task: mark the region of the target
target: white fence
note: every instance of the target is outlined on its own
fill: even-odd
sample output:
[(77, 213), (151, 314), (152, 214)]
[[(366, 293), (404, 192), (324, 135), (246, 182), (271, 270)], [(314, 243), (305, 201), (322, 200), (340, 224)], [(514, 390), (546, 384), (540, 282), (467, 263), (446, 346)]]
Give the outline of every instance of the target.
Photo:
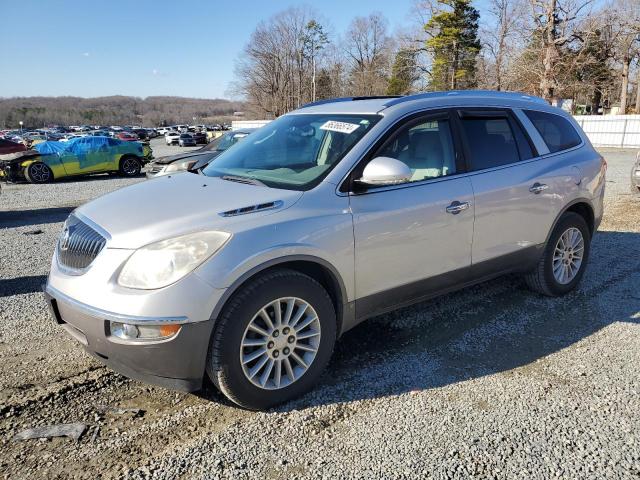
[(602, 116), (576, 116), (574, 117), (587, 135), (593, 145), (598, 147), (640, 148), (640, 115), (606, 115)]

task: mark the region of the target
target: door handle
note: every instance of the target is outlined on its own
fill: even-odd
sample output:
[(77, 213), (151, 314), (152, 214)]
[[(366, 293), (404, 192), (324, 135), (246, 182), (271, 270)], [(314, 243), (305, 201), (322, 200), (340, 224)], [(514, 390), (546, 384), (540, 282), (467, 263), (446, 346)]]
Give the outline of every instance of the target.
[(453, 202), (445, 208), (447, 212), (455, 215), (463, 211), (468, 209), (470, 207), (470, 203), (469, 202), (465, 202), (453, 201)]
[(545, 190), (549, 188), (548, 185), (535, 182), (529, 189), (530, 193), (538, 194)]

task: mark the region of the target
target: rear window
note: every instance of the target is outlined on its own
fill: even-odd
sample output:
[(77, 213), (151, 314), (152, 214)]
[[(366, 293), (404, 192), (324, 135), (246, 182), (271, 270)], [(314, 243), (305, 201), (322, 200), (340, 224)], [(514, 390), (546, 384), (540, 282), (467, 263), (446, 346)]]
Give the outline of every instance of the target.
[(548, 147), (551, 153), (553, 153), (575, 147), (581, 143), (581, 139), (575, 129), (568, 120), (558, 115), (537, 111), (523, 110), (526, 115), (540, 134)]

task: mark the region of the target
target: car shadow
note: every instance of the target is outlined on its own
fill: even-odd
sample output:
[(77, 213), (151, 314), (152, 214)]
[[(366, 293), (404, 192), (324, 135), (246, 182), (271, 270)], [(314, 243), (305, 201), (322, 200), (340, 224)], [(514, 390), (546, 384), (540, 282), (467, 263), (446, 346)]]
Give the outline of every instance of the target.
[(61, 178), (54, 181), (53, 183), (60, 183), (58, 184), (77, 182), (97, 182), (120, 179), (120, 180), (128, 178), (133, 179), (144, 178), (145, 176), (142, 170), (138, 175), (127, 177), (120, 175), (116, 173), (101, 173), (81, 175), (71, 176)]
[(12, 228), (28, 226), (63, 222), (76, 207), (74, 206), (69, 206), (65, 207), (60, 207), (20, 210), (12, 210), (0, 212), (0, 229), (7, 228)]
[(23, 294), (33, 293), (42, 291), (42, 286), (47, 280), (47, 275), (34, 275), (32, 276), (24, 276), (8, 279), (0, 279), (0, 298)]
[[(640, 323), (640, 293), (637, 288), (640, 278), (640, 256), (620, 258), (615, 252), (640, 250), (640, 234), (627, 232), (600, 232), (594, 238), (590, 263), (579, 289), (561, 298), (544, 297), (528, 290), (520, 276), (512, 275), (488, 282), (368, 320), (343, 335), (336, 345), (333, 357), (318, 385), (308, 394), (274, 409), (282, 412), (314, 406), (376, 398), (432, 389), (526, 366), (570, 346), (616, 322)], [(211, 401), (219, 401), (219, 395), (211, 395)]]

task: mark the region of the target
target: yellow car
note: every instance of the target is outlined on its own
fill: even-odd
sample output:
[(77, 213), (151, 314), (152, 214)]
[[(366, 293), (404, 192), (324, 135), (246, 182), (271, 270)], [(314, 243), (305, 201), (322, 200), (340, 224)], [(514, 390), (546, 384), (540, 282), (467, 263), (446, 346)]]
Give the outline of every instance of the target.
[(112, 172), (131, 177), (139, 175), (143, 165), (153, 158), (151, 149), (148, 145), (137, 142), (129, 142), (107, 137), (83, 137), (66, 142), (44, 142), (34, 146), (34, 150), (8, 155), (3, 159), (0, 155), (0, 178), (11, 181), (26, 180), (33, 183), (43, 183), (69, 176)]

